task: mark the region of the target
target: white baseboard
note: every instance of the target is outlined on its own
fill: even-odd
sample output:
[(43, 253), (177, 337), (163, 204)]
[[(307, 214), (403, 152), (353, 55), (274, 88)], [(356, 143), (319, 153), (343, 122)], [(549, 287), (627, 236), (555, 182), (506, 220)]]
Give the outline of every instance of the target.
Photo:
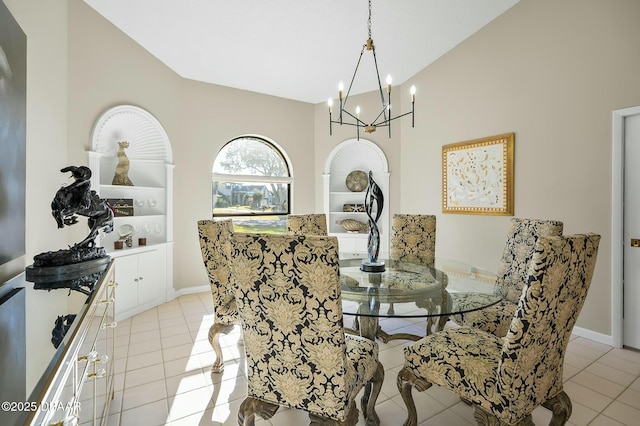
[(211, 288), (210, 285), (203, 285), (201, 286), (192, 287), (184, 288), (180, 289), (173, 292), (173, 299), (180, 297), (180, 296), (192, 294), (206, 292), (211, 292)]
[(600, 333), (587, 329), (579, 327), (574, 327), (572, 333), (577, 336), (585, 338), (590, 340), (608, 345), (613, 346), (613, 336)]

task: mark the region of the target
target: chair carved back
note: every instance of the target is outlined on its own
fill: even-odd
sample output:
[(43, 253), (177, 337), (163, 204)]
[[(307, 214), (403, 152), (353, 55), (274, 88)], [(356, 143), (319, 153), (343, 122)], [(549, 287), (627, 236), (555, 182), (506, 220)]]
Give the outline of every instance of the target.
[(390, 248), (390, 256), (391, 260), (410, 262), (433, 267), (435, 262), (436, 230), (436, 215), (401, 214), (393, 214), (392, 233)]
[(202, 257), (208, 274), (213, 299), (214, 313), (214, 323), (231, 324), (239, 322), (235, 298), (235, 291), (230, 280), (231, 246), (231, 236), (234, 231), (231, 219), (218, 221), (208, 220), (199, 220), (197, 224)]
[(516, 304), (519, 300), (528, 275), (528, 265), (532, 257), (537, 239), (541, 237), (558, 236), (562, 235), (563, 229), (563, 222), (554, 220), (544, 220), (520, 218), (511, 218), (507, 239), (497, 273), (496, 286), (506, 299)]
[(348, 407), (347, 395), (354, 394), (349, 388), (355, 380), (348, 376), (345, 339), (343, 328), (339, 275), (338, 244), (336, 237), (294, 235), (234, 234), (232, 238), (232, 277), (237, 287), (236, 297), (244, 334), (248, 381), (247, 396), (269, 403), (288, 406), (335, 419), (345, 419)]
[(287, 215), (287, 228), (288, 234), (297, 235), (315, 235), (324, 236), (328, 235), (327, 229), (326, 216), (325, 214), (303, 214), (299, 215)]

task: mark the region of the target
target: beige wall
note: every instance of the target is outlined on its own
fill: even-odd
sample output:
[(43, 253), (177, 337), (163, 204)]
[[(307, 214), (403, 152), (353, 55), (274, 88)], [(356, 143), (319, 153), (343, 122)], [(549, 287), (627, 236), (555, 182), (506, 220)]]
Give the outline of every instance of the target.
[(602, 235), (596, 270), (589, 295), (577, 325), (608, 336), (611, 332), (611, 261), (611, 114), (613, 110), (640, 104), (640, 58), (638, 54), (640, 3), (636, 0), (592, 1), (574, 0), (521, 0), (518, 4), (406, 83), (418, 86), (417, 127), (413, 130), (403, 127), (401, 159), (401, 211), (434, 212), (438, 217), (437, 256), (466, 260), (495, 270), (503, 246), (508, 217), (441, 214), (441, 147), (446, 144), (515, 131), (515, 216), (564, 220), (565, 233), (595, 232)]
[[(417, 84), (416, 129), (404, 119), (389, 141), (384, 131), (366, 136), (381, 147), (389, 159), (391, 176), (390, 212), (429, 213), (438, 214), (438, 255), (466, 260), (493, 269), (497, 267), (509, 218), (496, 216), (448, 215), (441, 214), (441, 145), (513, 131), (516, 135), (515, 174), (515, 216), (563, 219), (567, 233), (591, 231), (604, 235), (592, 288), (578, 325), (605, 334), (610, 334), (610, 264), (611, 110), (640, 104), (640, 87), (635, 83), (640, 72), (640, 56), (636, 55), (640, 31), (634, 20), (640, 13), (640, 3), (635, 0), (587, 1), (522, 0), (517, 5), (395, 91), (402, 98), (393, 102), (402, 107), (408, 102), (406, 86)], [(146, 109), (160, 119), (172, 142), (175, 165), (175, 285), (177, 289), (207, 284), (197, 245), (195, 220), (210, 216), (209, 173), (215, 153), (227, 140), (250, 132), (270, 137), (284, 147), (293, 162), (295, 177), (295, 212), (322, 211), (321, 176), (326, 156), (337, 143), (354, 136), (353, 129), (334, 129), (334, 136), (328, 136), (326, 104), (311, 105), (182, 79), (81, 2), (66, 1), (4, 0), (28, 36), (27, 211), (27, 256), (0, 269), (0, 278), (4, 279), (20, 271), (40, 251), (60, 248), (71, 239), (65, 231), (56, 231), (49, 213), (50, 198), (63, 180), (58, 170), (68, 164), (85, 163), (92, 124), (104, 110), (119, 104), (133, 104)], [(364, 94), (360, 99), (364, 109), (373, 97)]]
[[(26, 193), (26, 255), (0, 267), (0, 283), (21, 272), (25, 267), (33, 262), (33, 256), (44, 251), (55, 250), (65, 247), (68, 237), (67, 229), (57, 230), (55, 222), (51, 215), (50, 205), (54, 194), (67, 177), (58, 171), (67, 164), (67, 2), (63, 0), (54, 2), (39, 0), (3, 0), (27, 37), (27, 110)], [(35, 335), (27, 330), (27, 389), (29, 393), (54, 353), (40, 350), (39, 342), (50, 340), (52, 334)], [(53, 296), (49, 303), (39, 305), (28, 302), (27, 318), (34, 318), (47, 323), (54, 324), (60, 305), (52, 301), (58, 296)], [(65, 303), (65, 297), (57, 302)]]
[[(67, 177), (58, 172), (66, 165), (67, 157), (66, 140), (67, 136), (67, 23), (66, 0), (53, 4), (36, 0), (3, 0), (27, 36), (27, 120), (26, 219), (26, 256), (4, 265), (0, 266), (0, 283), (22, 271), (24, 267), (31, 263), (34, 255), (47, 250), (56, 249), (65, 243), (67, 238), (65, 230), (56, 231), (56, 225), (50, 213), (50, 203), (59, 185)], [(42, 172), (51, 169), (51, 174)]]
[(309, 147), (313, 146), (313, 105), (184, 79), (173, 72), (83, 2), (74, 2), (69, 5), (69, 157), (71, 162), (85, 164), (92, 126), (104, 110), (119, 104), (132, 104), (144, 108), (156, 117), (164, 127), (171, 141), (174, 157), (174, 286), (176, 290), (208, 284), (198, 244), (196, 225), (197, 220), (211, 217), (211, 170), (216, 153), (229, 140), (243, 134), (255, 134), (268, 137), (280, 145), (292, 161), (295, 180), (293, 209), (300, 212), (311, 212), (314, 208), (313, 194), (307, 190), (314, 185), (313, 155), (309, 155)]

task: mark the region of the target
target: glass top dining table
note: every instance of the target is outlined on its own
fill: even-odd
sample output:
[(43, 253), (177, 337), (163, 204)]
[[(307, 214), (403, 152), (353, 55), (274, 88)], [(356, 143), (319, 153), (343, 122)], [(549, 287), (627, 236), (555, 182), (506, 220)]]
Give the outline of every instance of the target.
[(340, 263), (341, 287), (343, 315), (356, 317), (355, 323), (359, 330), (350, 330), (373, 340), (376, 336), (386, 342), (393, 339), (418, 340), (422, 336), (404, 333), (389, 335), (379, 327), (379, 318), (426, 318), (425, 333), (441, 330), (452, 316), (482, 309), (495, 304), (502, 300), (502, 295), (498, 293), (495, 285), (496, 275), (490, 271), (467, 264), (445, 259), (436, 259), (434, 268), (417, 264), (385, 260), (385, 272), (365, 272), (360, 269), (362, 259), (342, 259)]

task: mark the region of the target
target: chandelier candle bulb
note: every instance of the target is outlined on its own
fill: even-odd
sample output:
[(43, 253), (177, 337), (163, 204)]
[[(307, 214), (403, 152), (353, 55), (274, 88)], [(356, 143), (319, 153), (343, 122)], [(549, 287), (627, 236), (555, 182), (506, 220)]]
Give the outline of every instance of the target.
[(386, 80), (387, 86), (387, 90), (389, 94), (391, 93), (392, 77), (389, 75), (387, 75)]
[(411, 103), (412, 109), (411, 113), (412, 123), (412, 127), (415, 127), (415, 97), (416, 89), (415, 85), (412, 85), (410, 89), (411, 97)]
[(332, 135), (332, 106), (333, 102), (331, 98), (329, 98), (328, 101), (329, 117), (329, 121), (330, 135)]

